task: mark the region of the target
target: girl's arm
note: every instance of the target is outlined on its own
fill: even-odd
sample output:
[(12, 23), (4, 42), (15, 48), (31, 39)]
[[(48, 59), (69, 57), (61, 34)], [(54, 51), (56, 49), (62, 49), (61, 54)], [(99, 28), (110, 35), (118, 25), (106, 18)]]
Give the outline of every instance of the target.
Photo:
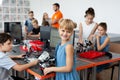
[(96, 23), (89, 36), (88, 35), (88, 40), (91, 40), (91, 36), (94, 35), (94, 34), (96, 31), (98, 27), (98, 24)]
[(108, 43), (110, 42), (110, 38), (108, 36), (103, 43), (103, 44), (100, 45), (100, 37), (98, 35), (96, 39), (97, 39), (97, 50), (100, 51), (104, 48), (105, 48)]
[(82, 23), (80, 23), (79, 32), (79, 42), (82, 43), (83, 43), (82, 39), (83, 33)]
[(74, 50), (73, 46), (69, 44), (69, 45), (66, 46), (66, 66), (58, 67), (53, 67), (45, 68), (44, 71), (45, 76), (47, 73), (54, 72), (70, 72), (72, 70), (73, 64), (73, 60)]

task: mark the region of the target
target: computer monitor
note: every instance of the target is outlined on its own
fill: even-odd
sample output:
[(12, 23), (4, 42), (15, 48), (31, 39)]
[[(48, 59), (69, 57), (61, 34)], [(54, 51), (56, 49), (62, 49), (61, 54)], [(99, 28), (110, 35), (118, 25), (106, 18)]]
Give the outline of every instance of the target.
[(50, 42), (50, 46), (51, 48), (55, 48), (56, 46), (61, 40), (60, 35), (59, 37), (58, 29), (56, 29), (52, 27), (51, 29)]
[(13, 38), (13, 44), (19, 44), (21, 42), (22, 38), (22, 27), (21, 22), (5, 22), (4, 25), (4, 32), (9, 33)]
[[(58, 32), (58, 29), (52, 28), (51, 29), (50, 42), (50, 46), (51, 48), (55, 48), (58, 43), (60, 43), (61, 39)], [(74, 42), (75, 30), (73, 34), (71, 37), (71, 42), (74, 46)]]
[(41, 26), (40, 29), (40, 40), (44, 42), (45, 42), (44, 48), (50, 48), (50, 40), (51, 30), (51, 26)]

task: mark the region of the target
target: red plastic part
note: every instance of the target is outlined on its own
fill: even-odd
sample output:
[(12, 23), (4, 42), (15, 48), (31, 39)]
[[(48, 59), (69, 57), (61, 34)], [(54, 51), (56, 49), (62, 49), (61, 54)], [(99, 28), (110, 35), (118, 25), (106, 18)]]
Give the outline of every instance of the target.
[(89, 58), (87, 59), (92, 59), (105, 55), (105, 52), (92, 51), (87, 51), (89, 52), (84, 52), (79, 54), (80, 57)]
[[(31, 44), (31, 51), (42, 51), (41, 45), (42, 46), (44, 46), (44, 42), (42, 42), (39, 40), (33, 40), (28, 43)], [(20, 49), (27, 52), (28, 50), (29, 49), (25, 46), (20, 46)]]

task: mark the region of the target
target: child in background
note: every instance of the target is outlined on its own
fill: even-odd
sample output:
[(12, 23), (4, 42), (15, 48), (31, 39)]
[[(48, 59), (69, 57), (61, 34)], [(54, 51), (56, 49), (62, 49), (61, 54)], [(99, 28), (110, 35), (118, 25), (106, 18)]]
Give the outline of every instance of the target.
[[(93, 37), (96, 37), (96, 41), (95, 46), (97, 51), (108, 52), (109, 52), (109, 47), (110, 39), (106, 32), (107, 32), (107, 24), (105, 22), (101, 22), (98, 26), (98, 33)], [(97, 80), (102, 80), (99, 73), (100, 72), (106, 68), (109, 67), (110, 64), (103, 64), (105, 65), (101, 65), (97, 67)]]
[(13, 56), (9, 56), (5, 53), (8, 52), (11, 50), (12, 50), (12, 37), (9, 35), (5, 33), (0, 33), (0, 80), (25, 80), (17, 77), (13, 77), (12, 75), (12, 78), (9, 74), (9, 71), (11, 68), (17, 71), (22, 71), (28, 68), (37, 64), (38, 62), (38, 60), (36, 60), (27, 64), (23, 64), (23, 65), (18, 64), (11, 59), (12, 58), (23, 58), (23, 55)]
[(98, 34), (96, 36), (96, 47), (97, 51), (99, 51), (108, 52), (109, 50), (109, 45), (110, 39), (106, 32), (107, 32), (107, 24), (103, 22), (101, 22), (98, 26)]
[(30, 33), (28, 33), (27, 37), (30, 37), (38, 39), (40, 38), (40, 25), (39, 27), (38, 22), (35, 18), (34, 20), (32, 20), (33, 29), (32, 30)]
[(97, 22), (96, 24), (93, 20), (95, 16), (95, 13), (93, 8), (88, 8), (88, 10), (86, 10), (85, 15), (85, 21), (84, 21), (80, 23), (79, 34), (79, 42), (82, 43), (85, 41), (83, 40), (89, 40), (90, 36), (94, 34), (97, 28)]
[(76, 58), (74, 53), (74, 49), (72, 43), (70, 41), (71, 38), (69, 37), (71, 37), (73, 33), (73, 29), (77, 26), (76, 25), (72, 20), (68, 19), (63, 19), (59, 21), (60, 27), (59, 25), (59, 29), (58, 32), (59, 30), (59, 35), (61, 39), (61, 42), (57, 45), (56, 50), (56, 67), (53, 67), (45, 68), (44, 71), (45, 76), (46, 74), (52, 72), (56, 72), (56, 79), (54, 80), (80, 80), (76, 70), (76, 61), (75, 63), (76, 59), (75, 61)]
[(51, 22), (51, 20), (46, 12), (44, 13), (43, 13), (42, 26), (50, 26)]
[(25, 22), (25, 35), (26, 35), (30, 32), (31, 32), (33, 28), (32, 21), (34, 18), (35, 20), (34, 16), (34, 12), (33, 11), (29, 11), (28, 16), (29, 17)]

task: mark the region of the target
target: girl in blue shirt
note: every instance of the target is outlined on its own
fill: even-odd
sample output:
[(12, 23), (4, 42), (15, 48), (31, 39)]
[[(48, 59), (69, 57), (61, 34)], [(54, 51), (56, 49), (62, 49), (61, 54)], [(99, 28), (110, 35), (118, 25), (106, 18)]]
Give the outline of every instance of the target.
[(73, 29), (77, 26), (76, 25), (72, 20), (68, 19), (62, 19), (61, 21), (60, 19), (59, 25), (60, 23), (59, 30), (58, 29), (60, 37), (61, 38), (61, 42), (57, 45), (56, 50), (56, 67), (53, 67), (45, 68), (44, 71), (45, 76), (46, 74), (52, 72), (56, 72), (56, 80), (80, 80), (76, 70), (76, 63), (75, 65), (76, 58), (74, 53), (74, 49), (72, 43), (70, 41), (71, 38), (69, 37), (71, 37), (73, 33)]
[(103, 22), (99, 24), (98, 27), (98, 34), (96, 36), (96, 47), (98, 51), (108, 52), (109, 50), (109, 45), (110, 39), (106, 32), (107, 30), (107, 24)]
[[(98, 26), (98, 33), (99, 34), (95, 35), (96, 39), (95, 48), (96, 46), (97, 51), (108, 52), (109, 50), (109, 45), (110, 39), (106, 32), (107, 32), (107, 24), (105, 22), (101, 22)], [(108, 67), (110, 64), (103, 64), (105, 65), (101, 65), (97, 67), (97, 74), (98, 72), (97, 76), (97, 80), (102, 80), (99, 73), (100, 72), (104, 69)]]

